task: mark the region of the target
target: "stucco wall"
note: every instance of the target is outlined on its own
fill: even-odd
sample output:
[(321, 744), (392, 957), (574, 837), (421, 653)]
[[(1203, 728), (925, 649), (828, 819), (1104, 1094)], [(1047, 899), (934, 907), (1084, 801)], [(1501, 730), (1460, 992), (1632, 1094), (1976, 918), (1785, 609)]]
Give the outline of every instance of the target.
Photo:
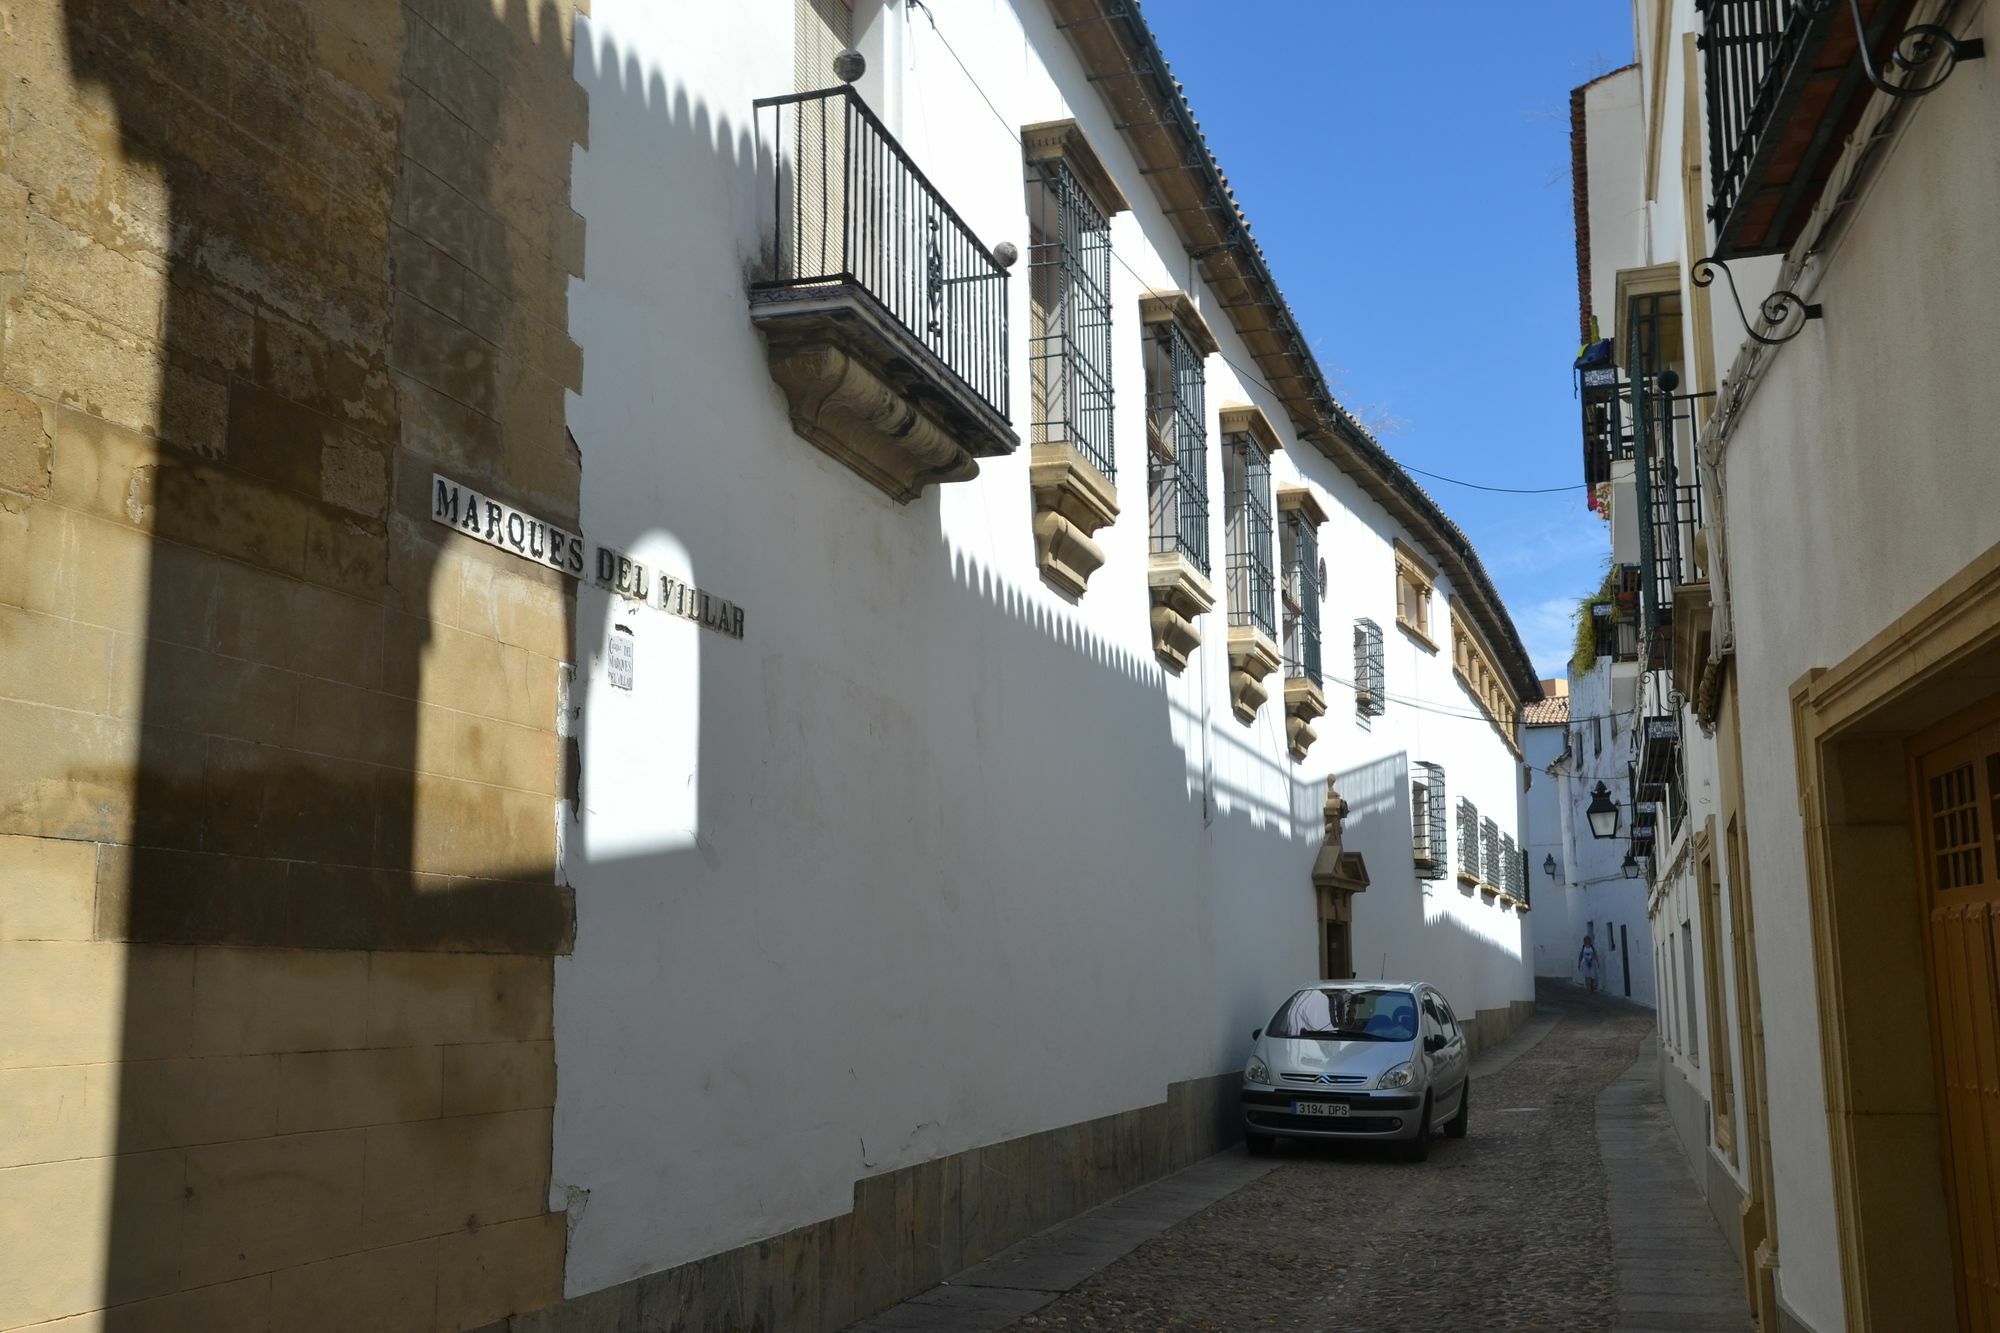
[(1828, 314), (1777, 355), (1730, 442), (1726, 463), (1737, 658), (1749, 851), (1757, 898), (1772, 1123), (1786, 1128), (1773, 1144), (1784, 1262), (1783, 1298), (1812, 1327), (1836, 1330), (1842, 1322), (1810, 932), (1800, 928), (1807, 910), (1788, 689), (1809, 669), (1838, 662), (2000, 537), (1990, 498), (2000, 481), (1992, 424), (2000, 410), (2000, 382), (1990, 372), (1990, 348), (2000, 344), (2000, 311), (1991, 276), (2000, 270), (2000, 235), (1986, 223), (2000, 203), (2000, 159), (1983, 149), (2000, 114), (2000, 81), (1980, 65), (1966, 65), (1943, 90), (1922, 101), (1833, 254), (1816, 296)]
[[(593, 591), (579, 598), (580, 819), (567, 844), (579, 910), (576, 950), (556, 971), (560, 1078), (552, 1197), (569, 1211), (568, 1292), (575, 1295), (847, 1211), (857, 1180), (970, 1148), (1164, 1101), (1169, 1083), (1229, 1071), (1284, 992), (1319, 969), (1310, 865), (1319, 843), (1325, 774), (1338, 771), (1374, 882), (1354, 905), (1357, 963), (1437, 980), (1467, 1015), (1529, 995), (1519, 917), (1442, 883), (1420, 888), (1411, 867), (1407, 758), (1443, 762), (1450, 787), (1513, 830), (1518, 765), (1451, 676), (1446, 585), (1431, 612), (1447, 652), (1435, 655), (1397, 632), (1387, 519), (1351, 482), (1292, 442), (1273, 464), (1278, 480), (1311, 479), (1333, 517), (1320, 534), (1332, 580), (1323, 611), (1329, 712), (1305, 764), (1290, 761), (1277, 698), (1246, 728), (1230, 714), (1219, 608), (1184, 673), (1162, 670), (1148, 630), (1139, 295), (1144, 286), (1186, 286), (1187, 262), (1067, 46), (1036, 6), (958, 5), (937, 20), (1002, 114), (997, 118), (913, 11), (858, 5), (864, 93), (975, 233), (1026, 248), (1020, 151), (1009, 128), (1074, 114), (1136, 207), (1114, 222), (1113, 292), (1121, 519), (1096, 535), (1108, 557), (1078, 604), (1043, 585), (1034, 564), (1026, 452), (984, 463), (981, 476), (898, 506), (795, 436), (746, 309), (745, 282), (769, 236), (770, 186), (751, 136), (751, 100), (792, 89), (790, 2), (715, 6), (600, 0), (578, 45), (592, 134), (574, 169), (577, 205), (590, 225), (590, 267), (571, 304), (589, 375), (567, 418), (585, 459), (582, 517), (587, 533), (745, 607), (740, 642)], [(1350, 635), (1359, 614), (1385, 627), (1389, 691), (1403, 699), (1365, 731), (1354, 720)], [(1221, 558), (1216, 410), (1231, 399), (1276, 405), (1212, 357), (1207, 391), (1215, 558)], [(1028, 421), (1025, 268), (1012, 286), (1013, 421)], [(609, 688), (602, 661), (612, 622), (634, 632), (635, 689)], [(1251, 361), (1212, 308), (1227, 359)]]

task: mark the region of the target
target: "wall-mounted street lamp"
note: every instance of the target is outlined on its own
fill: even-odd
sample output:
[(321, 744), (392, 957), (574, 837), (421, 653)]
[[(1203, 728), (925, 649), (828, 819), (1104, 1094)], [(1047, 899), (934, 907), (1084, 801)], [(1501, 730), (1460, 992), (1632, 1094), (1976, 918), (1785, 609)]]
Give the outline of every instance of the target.
[(1613, 801), (1605, 784), (1600, 780), (1593, 789), (1591, 802), (1585, 812), (1594, 838), (1609, 839), (1617, 835), (1620, 818), (1619, 806)]
[(1621, 869), (1625, 878), (1630, 879), (1637, 879), (1640, 874), (1641, 867), (1633, 851), (1629, 850), (1622, 863)]
[(1552, 879), (1555, 879), (1557, 874), (1557, 866), (1552, 854), (1549, 854), (1545, 859), (1543, 868), (1546, 875)]

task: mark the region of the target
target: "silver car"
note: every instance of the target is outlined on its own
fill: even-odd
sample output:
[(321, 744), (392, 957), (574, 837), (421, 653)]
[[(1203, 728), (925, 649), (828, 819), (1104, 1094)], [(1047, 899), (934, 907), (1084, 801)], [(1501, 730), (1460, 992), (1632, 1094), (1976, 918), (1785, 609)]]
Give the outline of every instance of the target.
[(1467, 1044), (1443, 995), (1429, 983), (1331, 980), (1308, 984), (1280, 1005), (1267, 1026), (1252, 1032), (1253, 1049), (1244, 1071), (1241, 1100), (1249, 1152), (1270, 1153), (1277, 1137), (1372, 1139), (1399, 1142), (1409, 1159), (1423, 1160), (1436, 1127), (1455, 1138), (1465, 1136), (1469, 1113)]

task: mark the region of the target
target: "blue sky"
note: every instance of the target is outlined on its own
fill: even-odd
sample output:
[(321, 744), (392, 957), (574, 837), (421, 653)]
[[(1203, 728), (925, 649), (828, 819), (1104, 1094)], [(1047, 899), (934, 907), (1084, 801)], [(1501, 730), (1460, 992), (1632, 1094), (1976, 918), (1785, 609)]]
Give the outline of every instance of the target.
[[(1630, 6), (1610, 0), (1537, 0), (1531, 4), (1368, 5), (1342, 0), (1149, 0), (1143, 7), (1274, 272), (1342, 401), (1373, 428), (1394, 457), (1418, 468), (1492, 486), (1539, 487), (1581, 483), (1580, 427), (1568, 376), (1578, 337), (1568, 138), (1570, 89), (1631, 59)], [(1570, 611), (1601, 575), (1608, 534), (1577, 489), (1554, 495), (1496, 495), (1418, 476), (1477, 546), (1543, 676), (1562, 674), (1571, 643)]]

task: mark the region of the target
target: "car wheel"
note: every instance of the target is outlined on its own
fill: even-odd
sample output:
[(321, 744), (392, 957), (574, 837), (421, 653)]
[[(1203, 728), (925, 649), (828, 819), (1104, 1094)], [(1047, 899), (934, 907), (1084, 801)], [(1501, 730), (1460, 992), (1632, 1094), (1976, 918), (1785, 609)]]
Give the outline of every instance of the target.
[(1452, 1139), (1462, 1139), (1466, 1137), (1469, 1124), (1469, 1078), (1461, 1089), (1461, 1101), (1458, 1110), (1445, 1127), (1445, 1134)]
[(1432, 1131), (1432, 1102), (1430, 1096), (1427, 1092), (1420, 1113), (1419, 1129), (1415, 1136), (1403, 1145), (1403, 1152), (1405, 1159), (1416, 1163), (1426, 1160), (1428, 1156)]
[(1245, 1147), (1250, 1156), (1269, 1156), (1274, 1152), (1275, 1142), (1274, 1136), (1255, 1132), (1247, 1132), (1245, 1136)]

